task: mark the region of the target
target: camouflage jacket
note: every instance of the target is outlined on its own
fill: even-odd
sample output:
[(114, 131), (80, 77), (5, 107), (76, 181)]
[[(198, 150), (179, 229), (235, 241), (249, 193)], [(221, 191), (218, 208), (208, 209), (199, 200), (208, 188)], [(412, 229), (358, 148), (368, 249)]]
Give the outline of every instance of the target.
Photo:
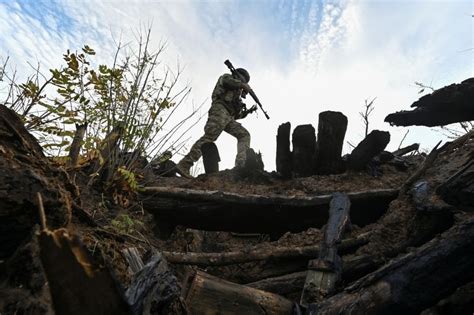
[(241, 97), (242, 93), (242, 89), (240, 87), (242, 82), (238, 79), (234, 78), (231, 74), (223, 74), (218, 80), (212, 94), (212, 104), (218, 103), (222, 104), (229, 112), (233, 116), (237, 119), (239, 118), (243, 118), (243, 114), (242, 114), (245, 109), (245, 105), (242, 101)]

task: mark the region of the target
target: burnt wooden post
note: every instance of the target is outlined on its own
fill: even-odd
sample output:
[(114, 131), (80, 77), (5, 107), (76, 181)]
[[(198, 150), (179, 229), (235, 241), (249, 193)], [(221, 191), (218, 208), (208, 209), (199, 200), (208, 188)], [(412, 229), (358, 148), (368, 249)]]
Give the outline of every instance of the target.
[(201, 150), (203, 158), (203, 162), (205, 170), (205, 173), (208, 174), (214, 173), (219, 171), (219, 166), (218, 164), (220, 160), (220, 158), (217, 146), (213, 143), (206, 143), (202, 145)]
[(290, 178), (292, 170), (292, 154), (290, 150), (290, 136), (291, 124), (288, 122), (279, 126), (276, 139), (277, 143), (276, 156), (276, 169), (279, 174), (284, 178)]
[(328, 222), (324, 229), (324, 236), (321, 242), (319, 255), (317, 259), (309, 261), (308, 266), (308, 271), (301, 298), (301, 304), (305, 305), (320, 301), (329, 295), (333, 293), (337, 283), (340, 279), (342, 271), (342, 264), (341, 259), (337, 253), (337, 248), (336, 244), (341, 240), (344, 231), (349, 222), (350, 201), (348, 195), (341, 193), (335, 193), (330, 203), (329, 216)]
[(354, 170), (363, 170), (372, 159), (373, 158), (384, 150), (390, 140), (390, 136), (389, 132), (376, 130), (374, 130), (370, 133), (369, 133), (365, 139), (359, 143), (349, 156), (348, 161), (348, 167)]
[(313, 175), (314, 171), (314, 158), (316, 151), (316, 143), (315, 128), (310, 124), (305, 125), (301, 125), (297, 126), (293, 132), (292, 138), (293, 150), (293, 157), (292, 161), (293, 169), (293, 175), (296, 177), (302, 177), (309, 176)]
[(315, 168), (316, 173), (324, 175), (329, 174), (335, 174), (343, 172), (344, 168), (341, 156), (348, 121), (346, 116), (340, 112), (326, 111), (319, 114), (318, 132), (317, 141), (317, 154)]

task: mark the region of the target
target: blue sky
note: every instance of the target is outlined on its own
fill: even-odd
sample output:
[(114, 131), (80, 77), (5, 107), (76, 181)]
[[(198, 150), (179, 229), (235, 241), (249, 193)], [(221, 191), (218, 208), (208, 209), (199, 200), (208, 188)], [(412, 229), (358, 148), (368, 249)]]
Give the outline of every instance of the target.
[[(130, 40), (138, 27), (153, 23), (152, 41), (157, 45), (164, 40), (169, 44), (163, 61), (173, 65), (178, 60), (185, 68), (184, 77), (193, 89), (187, 107), (204, 102), (206, 110), (210, 105), (209, 97), (218, 76), (226, 71), (223, 61), (229, 58), (235, 65), (247, 68), (251, 73), (251, 83), (272, 119), (268, 122), (263, 115), (253, 116), (242, 122), (252, 135), (252, 147), (262, 152), (267, 171), (274, 169), (276, 131), (279, 124), (290, 121), (293, 127), (299, 124), (312, 123), (316, 128), (318, 113), (325, 110), (340, 110), (350, 119), (346, 140), (356, 143), (362, 139), (364, 128), (358, 114), (365, 100), (377, 97), (370, 127), (390, 131), (392, 138), (389, 148), (396, 148), (407, 129), (391, 127), (382, 121), (391, 112), (404, 109), (419, 98), (414, 82), (420, 81), (438, 88), (474, 76), (474, 33), (473, 2), (460, 0), (432, 1), (382, 1), (245, 0), (195, 1), (178, 0), (92, 1), (38, 1), (0, 0), (0, 60), (8, 56), (20, 75), (26, 75), (32, 71), (26, 62), (41, 63), (43, 70), (58, 66), (66, 49), (76, 50), (87, 44), (97, 50), (97, 62), (111, 63), (115, 47), (114, 40)], [(427, 150), (443, 137), (441, 133), (425, 127), (411, 127), (405, 143), (419, 142)], [(224, 134), (217, 142), (221, 154), (223, 167), (232, 167), (236, 149), (234, 138)], [(205, 118), (191, 133), (190, 143), (201, 135)], [(347, 152), (351, 149), (347, 146), (343, 149)]]

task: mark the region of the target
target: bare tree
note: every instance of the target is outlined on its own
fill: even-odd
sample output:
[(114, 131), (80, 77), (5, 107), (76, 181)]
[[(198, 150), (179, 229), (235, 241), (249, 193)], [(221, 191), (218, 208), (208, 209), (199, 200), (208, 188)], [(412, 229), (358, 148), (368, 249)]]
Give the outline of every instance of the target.
[(374, 106), (374, 102), (376, 99), (376, 97), (375, 96), (369, 103), (367, 99), (365, 100), (364, 111), (360, 112), (359, 113), (363, 121), (365, 128), (365, 137), (368, 135), (369, 131), (369, 117), (375, 107)]

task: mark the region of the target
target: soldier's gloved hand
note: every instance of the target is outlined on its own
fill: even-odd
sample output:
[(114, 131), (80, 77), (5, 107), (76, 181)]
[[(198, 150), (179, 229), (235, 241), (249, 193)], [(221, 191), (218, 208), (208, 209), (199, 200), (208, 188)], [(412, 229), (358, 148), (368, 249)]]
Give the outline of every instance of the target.
[(255, 105), (254, 105), (246, 111), (249, 113), (251, 113), (256, 111), (257, 110), (257, 106)]
[(250, 86), (246, 83), (241, 82), (243, 83), (241, 83), (241, 87), (245, 92), (249, 93), (251, 90)]

